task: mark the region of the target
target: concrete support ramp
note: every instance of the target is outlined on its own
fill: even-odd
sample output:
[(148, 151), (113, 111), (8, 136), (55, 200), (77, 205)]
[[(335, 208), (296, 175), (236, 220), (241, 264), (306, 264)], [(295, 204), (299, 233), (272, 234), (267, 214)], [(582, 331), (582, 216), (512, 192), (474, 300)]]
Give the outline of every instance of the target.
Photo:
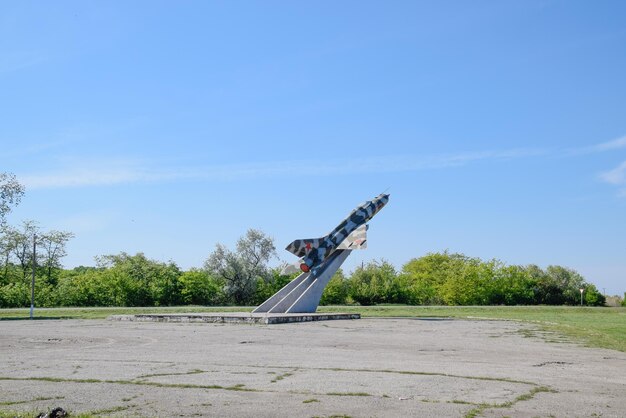
[(302, 273), (254, 310), (253, 313), (312, 313), (316, 312), (324, 289), (332, 277), (349, 255), (352, 250), (336, 250), (325, 263), (308, 273)]

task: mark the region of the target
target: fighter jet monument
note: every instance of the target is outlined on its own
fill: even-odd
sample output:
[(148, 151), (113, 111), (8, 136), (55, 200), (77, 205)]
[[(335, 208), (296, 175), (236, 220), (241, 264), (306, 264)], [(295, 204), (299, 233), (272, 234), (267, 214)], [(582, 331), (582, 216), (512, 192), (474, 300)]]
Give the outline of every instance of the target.
[(334, 274), (350, 254), (352, 250), (366, 249), (368, 222), (386, 205), (389, 199), (389, 194), (382, 194), (362, 204), (355, 209), (334, 229), (322, 238), (298, 239), (289, 244), (285, 249), (301, 258), (298, 262), (283, 269), (283, 274), (290, 274), (297, 271), (303, 272), (252, 312), (254, 313), (314, 313), (318, 307), (324, 288)]

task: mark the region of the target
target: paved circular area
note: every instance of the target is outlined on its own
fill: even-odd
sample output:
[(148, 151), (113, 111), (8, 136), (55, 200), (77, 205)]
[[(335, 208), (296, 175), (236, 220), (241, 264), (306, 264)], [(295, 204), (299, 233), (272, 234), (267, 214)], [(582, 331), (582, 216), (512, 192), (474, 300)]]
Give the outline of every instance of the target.
[(357, 417), (441, 416), (462, 417), (470, 415), (524, 417), (625, 416), (626, 403), (626, 354), (609, 350), (585, 348), (554, 334), (547, 334), (530, 325), (506, 321), (426, 320), (422, 319), (363, 319), (355, 321), (335, 321), (274, 325), (248, 325), (112, 322), (96, 320), (31, 321), (0, 321), (0, 410), (41, 411), (60, 406), (71, 411), (123, 416), (235, 416), (276, 417), (350, 416)]

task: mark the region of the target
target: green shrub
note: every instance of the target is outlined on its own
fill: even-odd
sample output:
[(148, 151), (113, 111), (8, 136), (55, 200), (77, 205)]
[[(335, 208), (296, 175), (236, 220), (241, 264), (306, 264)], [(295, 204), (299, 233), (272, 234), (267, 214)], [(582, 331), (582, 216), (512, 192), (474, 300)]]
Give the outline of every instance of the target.
[(348, 283), (343, 272), (340, 268), (333, 276), (325, 288), (320, 301), (320, 305), (339, 305), (347, 303), (348, 291)]
[(362, 305), (370, 305), (382, 303), (399, 303), (402, 295), (398, 278), (395, 269), (389, 262), (385, 261), (378, 262), (372, 261), (364, 266), (356, 269), (352, 274), (348, 282), (348, 294), (354, 301)]
[(222, 288), (222, 284), (209, 275), (205, 270), (191, 269), (180, 276), (182, 303), (186, 304), (203, 305), (218, 305), (223, 299)]

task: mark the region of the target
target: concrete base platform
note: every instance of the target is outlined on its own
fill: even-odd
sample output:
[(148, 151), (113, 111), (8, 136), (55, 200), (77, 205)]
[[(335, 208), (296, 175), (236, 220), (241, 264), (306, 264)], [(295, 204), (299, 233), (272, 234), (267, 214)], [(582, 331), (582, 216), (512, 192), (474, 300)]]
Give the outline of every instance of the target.
[(109, 320), (147, 322), (182, 322), (186, 323), (193, 322), (220, 323), (238, 323), (261, 324), (276, 324), (298, 322), (304, 322), (334, 320), (343, 320), (360, 319), (360, 314), (348, 313), (259, 313), (237, 312), (228, 312), (226, 313), (191, 313), (169, 314), (148, 314), (126, 315), (114, 315), (107, 318)]

